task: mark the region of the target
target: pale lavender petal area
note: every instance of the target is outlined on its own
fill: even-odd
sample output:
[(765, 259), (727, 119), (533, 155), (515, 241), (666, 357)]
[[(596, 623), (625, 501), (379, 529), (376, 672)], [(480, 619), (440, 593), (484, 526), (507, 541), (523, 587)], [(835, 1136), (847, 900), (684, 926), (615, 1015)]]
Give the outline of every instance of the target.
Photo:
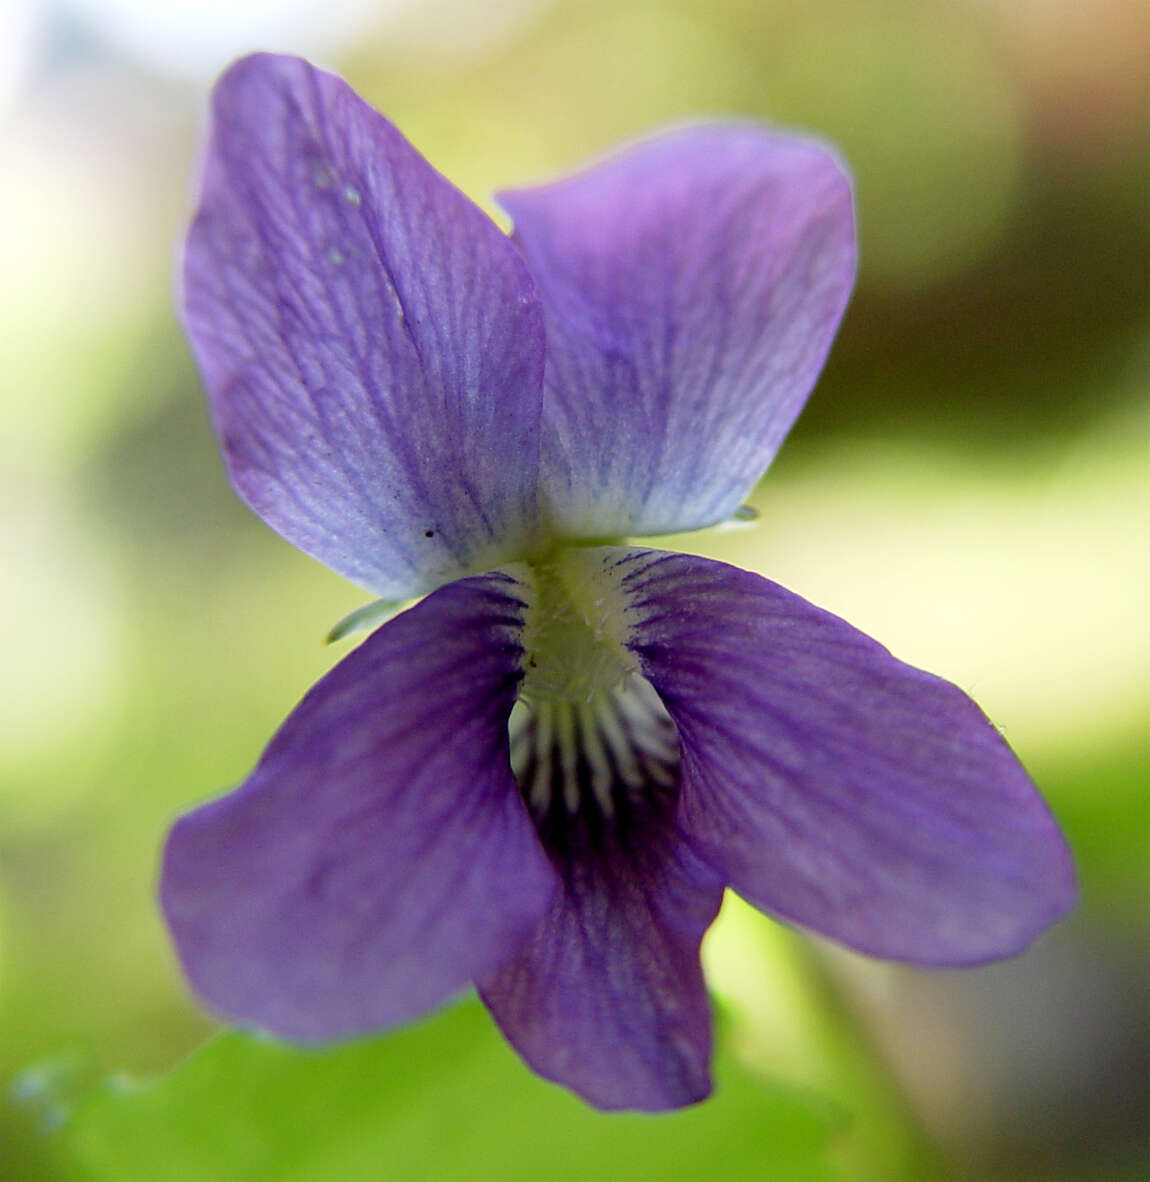
[(253, 774), (239, 790), (180, 818), (168, 839), (160, 896), (186, 974), (203, 1001), (222, 1016), (300, 1042), (332, 1040), (371, 1031), (421, 1015), (508, 958), (537, 927), (559, 885), (509, 768), (507, 723), (519, 678), (522, 604), (513, 578), (495, 574), (453, 582), (379, 629), (311, 690), (274, 738)]
[(429, 166), (390, 123), (359, 99), (344, 82), (295, 58), (256, 54), (232, 66), (215, 89), (199, 211), (188, 238), (184, 267), (185, 323), (213, 405), (213, 417), (233, 483), (247, 503), (290, 542), (384, 598), (407, 598), (465, 572), (487, 569), (516, 554), (535, 527), (540, 404), (544, 353), (543, 319), (531, 280), (515, 248), (482, 211)]
[(605, 551), (603, 560), (627, 596), (631, 644), (679, 730), (683, 764), (678, 820), (698, 851), (745, 899), (768, 911), (874, 956), (942, 966), (976, 963), (1016, 954), (1074, 905), (1076, 890), (1070, 854), (1055, 821), (1011, 749), (974, 703), (955, 686), (904, 664), (853, 627), (761, 577), (701, 558), (638, 550)]
[(855, 273), (856, 251), (850, 180), (836, 156), (822, 144), (751, 124), (685, 126), (637, 143), (565, 180), (499, 195), (544, 301), (548, 339), (542, 455), (543, 490), (559, 532), (576, 538), (664, 533), (707, 526), (733, 514), (777, 451), (814, 385), (849, 297)]
[(696, 857), (677, 832), (671, 803), (655, 799), (626, 804), (609, 824), (586, 810), (579, 816), (558, 816), (541, 827), (564, 886), (532, 938), (495, 973), (478, 981), (481, 996), (508, 1040), (537, 1074), (570, 1088), (599, 1109), (667, 1110), (696, 1102), (710, 1094), (711, 1013), (699, 957), (700, 939), (718, 911), (724, 887), (714, 872)]

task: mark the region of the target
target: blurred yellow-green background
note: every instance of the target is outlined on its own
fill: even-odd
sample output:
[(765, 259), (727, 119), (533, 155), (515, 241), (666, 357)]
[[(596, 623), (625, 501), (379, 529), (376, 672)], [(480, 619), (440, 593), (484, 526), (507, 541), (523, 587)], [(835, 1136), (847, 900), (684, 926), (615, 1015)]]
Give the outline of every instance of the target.
[[(1150, 13), (1142, 0), (586, 0), (359, 0), (148, 3), (144, 0), (2, 0), (0, 25), (0, 1179), (64, 1179), (543, 1178), (1119, 1180), (1150, 1177), (1150, 803)], [(253, 47), (298, 52), (342, 72), (477, 200), (501, 184), (539, 179), (665, 120), (731, 112), (815, 131), (839, 144), (856, 172), (863, 256), (859, 287), (814, 400), (756, 494), (757, 526), (671, 541), (757, 570), (837, 613), (975, 696), (1030, 767), (1071, 837), (1083, 882), (1078, 912), (1017, 961), (971, 972), (920, 972), (865, 961), (781, 930), (730, 899), (704, 950), (721, 1020), (720, 1093), (698, 1114), (652, 1119), (591, 1116), (505, 1058), (496, 1032), (466, 1009), (337, 1061), (363, 1128), (302, 1099), (327, 1067), (274, 1060), (257, 1080), (225, 1065), (197, 1095), (144, 1111), (150, 1092), (84, 1093), (109, 1072), (142, 1078), (168, 1071), (212, 1032), (180, 981), (152, 899), (158, 849), (174, 812), (241, 779), (277, 723), (341, 650), (321, 644), (328, 627), (364, 597), (263, 528), (228, 491), (173, 306), (174, 273), (208, 85), (229, 59)], [(271, 1110), (309, 1121), (311, 1155), (290, 1153)], [(166, 1165), (124, 1164), (146, 1125)], [(342, 1129), (338, 1160), (322, 1155), (326, 1127)], [(656, 1155), (678, 1137), (702, 1157)], [(202, 1103), (194, 1137), (179, 1121)]]

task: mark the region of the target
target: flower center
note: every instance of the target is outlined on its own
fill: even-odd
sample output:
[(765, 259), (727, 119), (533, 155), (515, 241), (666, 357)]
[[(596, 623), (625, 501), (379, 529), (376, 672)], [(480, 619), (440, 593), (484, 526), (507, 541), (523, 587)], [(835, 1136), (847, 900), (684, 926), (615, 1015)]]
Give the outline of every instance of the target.
[(548, 847), (568, 844), (575, 832), (614, 832), (618, 837), (640, 817), (675, 800), (679, 777), (678, 733), (654, 689), (639, 671), (637, 659), (626, 645), (623, 603), (614, 583), (599, 576), (601, 564), (588, 553), (573, 549), (559, 552), (529, 566), (532, 593), (524, 631), (524, 678), (509, 723), (512, 771)]
[(524, 630), (525, 667), (519, 695), (528, 704), (558, 700), (589, 703), (597, 696), (621, 688), (630, 675), (638, 673), (637, 660), (624, 643), (625, 629), (622, 598), (614, 585), (599, 575), (600, 564), (576, 547), (557, 551), (527, 565), (532, 593)]
[(521, 791), (542, 831), (564, 823), (564, 817), (595, 815), (609, 823), (629, 814), (636, 805), (674, 797), (678, 782), (679, 754), (676, 729), (647, 680), (637, 677), (622, 688), (597, 696), (589, 702), (555, 699), (529, 704), (517, 702), (510, 723), (512, 769)]

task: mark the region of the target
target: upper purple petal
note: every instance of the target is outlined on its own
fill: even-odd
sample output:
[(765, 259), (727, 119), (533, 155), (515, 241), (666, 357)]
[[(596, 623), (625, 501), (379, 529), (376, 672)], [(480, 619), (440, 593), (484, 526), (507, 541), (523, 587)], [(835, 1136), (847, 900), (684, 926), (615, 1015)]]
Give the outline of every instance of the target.
[(1017, 953), (1072, 906), (1076, 893), (1070, 853), (1054, 820), (1008, 745), (972, 701), (953, 685), (897, 661), (886, 650), (842, 621), (758, 576), (701, 558), (645, 551), (615, 552), (615, 570), (630, 600), (631, 643), (679, 729), (682, 755), (681, 823), (699, 852), (750, 902), (868, 954), (927, 964), (976, 963)]
[(798, 414), (823, 364), (853, 284), (856, 253), (850, 181), (834, 153), (817, 143), (750, 124), (685, 127), (639, 142), (577, 174), (547, 185), (500, 194), (543, 299), (548, 326), (541, 481), (550, 511), (563, 533), (581, 537), (660, 533), (703, 526), (731, 516), (762, 473)]
[(518, 551), (535, 526), (540, 403), (544, 346), (542, 316), (532, 283), (513, 245), (481, 211), (428, 165), (395, 129), (338, 79), (298, 59), (258, 54), (235, 63), (216, 87), (199, 211), (188, 238), (184, 270), (185, 319), (233, 482), (249, 505), (292, 543), (385, 598), (409, 597), (461, 573), (494, 565)]
[[(677, 760), (673, 727), (659, 706), (661, 720), (644, 714), (642, 699), (635, 697), (610, 726), (616, 745), (595, 729), (589, 710), (573, 728), (574, 750), (559, 742), (525, 775), (538, 826), (563, 885), (534, 934), (509, 961), (478, 983), (482, 997), (505, 1035), (536, 1072), (573, 1090), (598, 1108), (658, 1111), (695, 1103), (710, 1094), (711, 1013), (699, 957), (700, 940), (719, 909), (724, 883), (683, 841), (676, 824)], [(658, 759), (658, 780), (650, 778), (655, 749), (666, 751), (666, 760)], [(636, 736), (633, 728), (658, 726), (668, 733)], [(553, 742), (561, 728), (554, 718), (542, 728)], [(637, 739), (652, 749), (623, 750)]]
[(509, 768), (507, 721), (518, 685), (523, 604), (510, 577), (489, 574), (448, 585), (378, 630), (311, 690), (276, 735), (248, 782), (235, 792), (180, 818), (167, 841), (161, 889), (163, 907), (187, 976), (203, 1000), (221, 1014), (297, 1041), (328, 1040), (362, 1033), (418, 1016), (507, 959), (539, 923), (558, 884)]

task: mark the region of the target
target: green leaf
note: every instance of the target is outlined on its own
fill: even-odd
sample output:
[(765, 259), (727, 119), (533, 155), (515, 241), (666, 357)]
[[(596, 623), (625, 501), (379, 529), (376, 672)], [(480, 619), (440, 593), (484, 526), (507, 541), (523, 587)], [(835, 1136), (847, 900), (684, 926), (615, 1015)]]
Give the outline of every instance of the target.
[(533, 1076), (504, 1044), (479, 1004), (472, 1000), (394, 1035), (320, 1052), (301, 1051), (236, 1031), (217, 1037), (166, 1077), (146, 1084), (107, 1083), (88, 1098), (57, 1137), (71, 1173), (91, 1182), (478, 1182), (559, 1182), (608, 1177), (614, 1182), (735, 1182), (776, 1179), (788, 1182), (830, 1182), (841, 1177), (826, 1155), (835, 1115), (806, 1097), (755, 1082), (721, 1056), (715, 1097), (695, 1108), (663, 1116), (596, 1114), (566, 1092)]

